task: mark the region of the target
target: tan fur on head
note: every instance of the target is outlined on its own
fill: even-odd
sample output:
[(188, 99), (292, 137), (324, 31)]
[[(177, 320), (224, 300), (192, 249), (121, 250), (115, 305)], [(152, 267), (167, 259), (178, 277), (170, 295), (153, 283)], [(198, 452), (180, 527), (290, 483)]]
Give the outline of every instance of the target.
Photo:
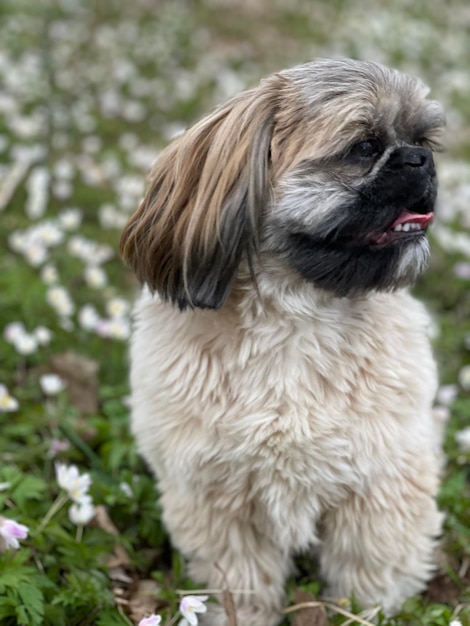
[(278, 75), (263, 82), (261, 86), (234, 98), (173, 142), (161, 155), (151, 173), (151, 185), (146, 197), (122, 235), (121, 252), (124, 259), (134, 270), (139, 279), (164, 297), (183, 308), (187, 305), (217, 308), (225, 301), (232, 279), (243, 252), (254, 253), (262, 207), (266, 205), (271, 190), (270, 157), (271, 138), (279, 99), (279, 92), (286, 79)]

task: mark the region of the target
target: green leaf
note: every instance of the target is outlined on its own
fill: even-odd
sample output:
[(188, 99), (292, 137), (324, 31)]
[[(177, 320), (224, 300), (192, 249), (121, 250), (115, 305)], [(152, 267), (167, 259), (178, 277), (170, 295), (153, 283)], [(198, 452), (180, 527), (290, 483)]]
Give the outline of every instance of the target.
[(22, 508), (28, 500), (41, 500), (48, 486), (45, 480), (28, 474), (29, 475), (24, 475), (11, 492), (11, 498), (18, 506)]
[(29, 623), (33, 626), (42, 624), (42, 620), (44, 615), (44, 597), (40, 589), (28, 582), (22, 582), (18, 587), (17, 592), (24, 604), (24, 608), (29, 618)]
[(4, 619), (10, 617), (14, 617), (16, 613), (16, 602), (12, 598), (8, 597), (0, 597), (0, 619), (2, 624)]

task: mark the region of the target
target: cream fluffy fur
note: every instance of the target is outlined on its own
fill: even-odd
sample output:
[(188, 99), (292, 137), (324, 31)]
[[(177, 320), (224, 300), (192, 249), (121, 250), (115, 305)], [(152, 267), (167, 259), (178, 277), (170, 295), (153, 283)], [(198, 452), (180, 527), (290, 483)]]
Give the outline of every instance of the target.
[[(268, 265), (257, 274), (259, 294), (248, 280), (239, 280), (222, 312), (190, 309), (179, 313), (145, 291), (137, 305), (135, 331), (132, 343), (133, 429), (141, 452), (158, 476), (164, 517), (174, 543), (189, 560), (191, 576), (212, 588), (253, 589), (256, 595), (235, 595), (240, 626), (271, 626), (278, 623), (285, 581), (293, 553), (313, 549), (319, 552), (322, 573), (335, 597), (354, 593), (361, 604), (380, 603), (387, 613), (397, 609), (405, 598), (422, 589), (432, 570), (432, 555), (442, 521), (434, 500), (437, 488), (439, 435), (430, 412), (436, 387), (436, 369), (427, 338), (428, 317), (422, 305), (405, 292), (373, 293), (363, 298), (339, 299), (322, 292), (283, 269), (281, 274)], [(223, 610), (214, 606), (205, 617), (206, 624), (226, 624)]]

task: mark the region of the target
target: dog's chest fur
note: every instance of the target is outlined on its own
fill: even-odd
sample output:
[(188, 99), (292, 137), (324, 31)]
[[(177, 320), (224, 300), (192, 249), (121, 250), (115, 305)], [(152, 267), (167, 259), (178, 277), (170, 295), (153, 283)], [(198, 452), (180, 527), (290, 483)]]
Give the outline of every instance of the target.
[(200, 484), (222, 506), (239, 510), (247, 506), (251, 515), (259, 516), (260, 526), (270, 522), (277, 528), (278, 538), (299, 549), (315, 541), (315, 523), (324, 511), (346, 497), (351, 490), (367, 497), (368, 485), (411, 465), (420, 453), (414, 442), (427, 449), (432, 435), (431, 407), (436, 385), (435, 367), (426, 336), (427, 316), (422, 306), (405, 292), (373, 295), (361, 300), (335, 299), (333, 307), (326, 301), (309, 311), (265, 307), (261, 313), (248, 302), (238, 302), (231, 312), (195, 311), (176, 313), (172, 307), (144, 295), (138, 305), (132, 349), (133, 427), (142, 451), (163, 484), (167, 479), (180, 485), (182, 492), (195, 492)]

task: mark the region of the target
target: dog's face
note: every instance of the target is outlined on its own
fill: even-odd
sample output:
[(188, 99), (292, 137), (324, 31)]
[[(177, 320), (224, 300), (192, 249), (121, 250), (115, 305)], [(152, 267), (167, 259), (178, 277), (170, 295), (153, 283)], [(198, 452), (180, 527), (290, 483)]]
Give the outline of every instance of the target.
[(253, 266), (266, 255), (297, 271), (307, 281), (338, 296), (351, 296), (371, 290), (393, 289), (411, 284), (426, 265), (429, 253), (425, 230), (433, 218), (437, 187), (432, 151), (438, 146), (445, 118), (439, 105), (426, 99), (427, 89), (415, 79), (375, 64), (344, 60), (319, 60), (270, 77), (257, 88), (234, 98), (169, 146), (154, 168), (149, 193), (122, 236), (123, 257), (133, 266), (139, 278), (178, 306), (220, 307), (227, 297), (240, 260), (245, 256)]
[(275, 189), (275, 199), (265, 219), (264, 246), (279, 254), (307, 280), (342, 297), (374, 289), (389, 289), (411, 284), (426, 265), (428, 256), (426, 229), (433, 217), (437, 186), (432, 150), (436, 145), (444, 122), (439, 105), (425, 99), (426, 88), (410, 78), (374, 65), (341, 61), (323, 63), (311, 69), (316, 80), (308, 81), (300, 68), (292, 72), (308, 102), (311, 121), (303, 131), (312, 136), (302, 149), (301, 158), (284, 173)]

